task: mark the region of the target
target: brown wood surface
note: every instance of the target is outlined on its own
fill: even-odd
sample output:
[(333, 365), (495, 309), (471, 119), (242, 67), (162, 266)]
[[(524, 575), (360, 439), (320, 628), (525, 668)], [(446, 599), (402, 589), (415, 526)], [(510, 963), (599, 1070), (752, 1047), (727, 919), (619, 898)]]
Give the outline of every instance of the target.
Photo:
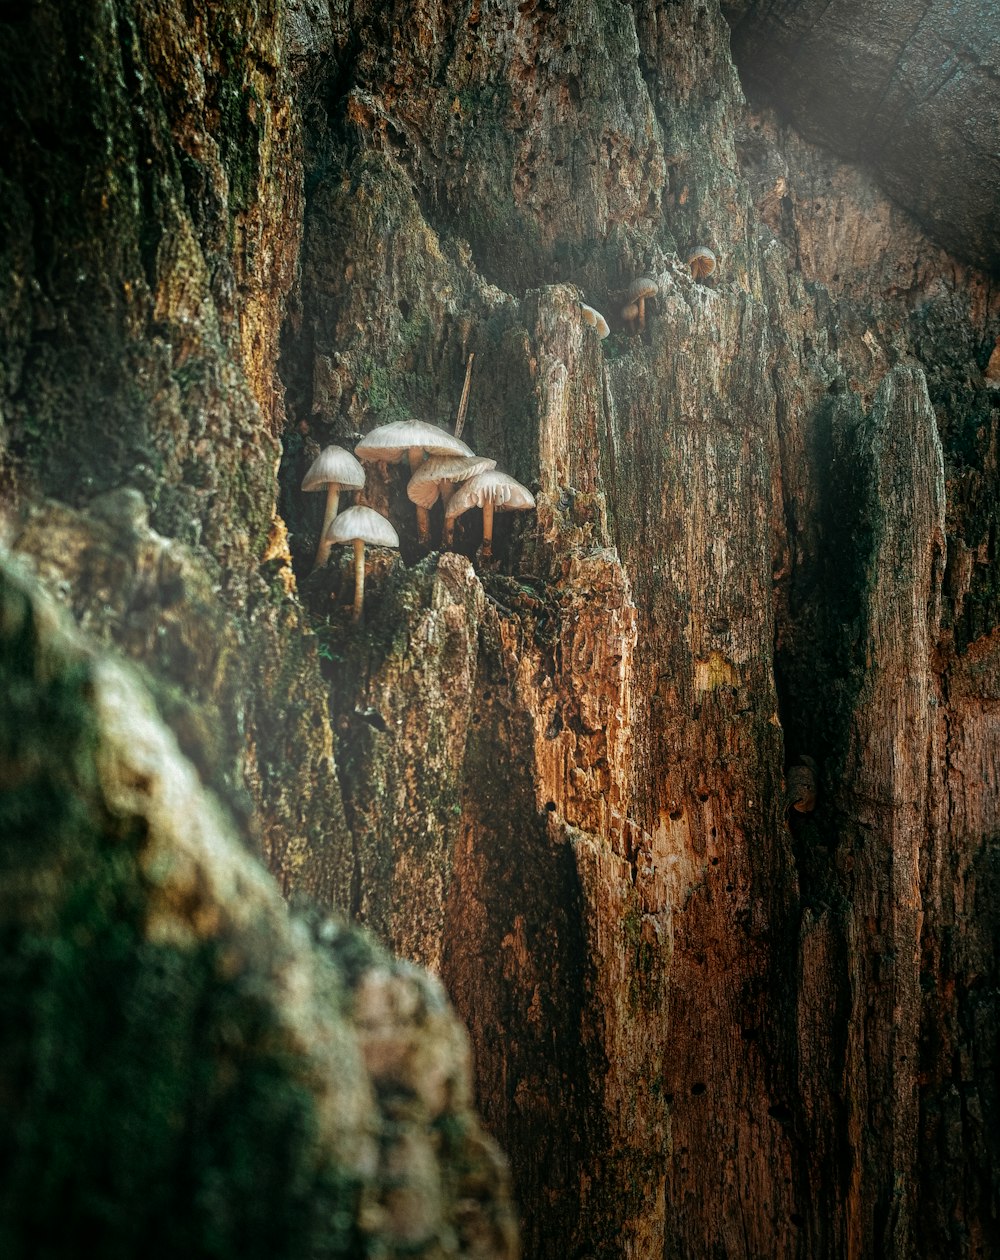
[[(996, 1089), (1000, 631), (998, 404), (987, 368), (1000, 330), (997, 284), (930, 241), (866, 170), (843, 163), (745, 101), (715, 3), (350, 1), (248, 7), (211, 23), (179, 4), (121, 0), (117, 26), (100, 7), (40, 5), (12, 32), (2, 251), (13, 284), (0, 328), (3, 537), (94, 637), (139, 660), (201, 777), (250, 819), (254, 842), (286, 893), (341, 907), (404, 957), (439, 971), (472, 1036), (478, 1105), (511, 1159), (528, 1257), (980, 1257), (996, 1252), (1000, 1101)], [(318, 449), (409, 414), (452, 429), (470, 353), (476, 362), (463, 438), (534, 492), (536, 511), (496, 515), (493, 560), (484, 564), (472, 512), (457, 524), (455, 554), (419, 543), (403, 467), (371, 467), (361, 500), (392, 517), (401, 552), (370, 556), (363, 623), (351, 625), (351, 556), (312, 572), (321, 504), (297, 488)], [(816, 764), (815, 809), (789, 810), (785, 771), (806, 756)], [(641, 331), (621, 318), (622, 298), (637, 275), (657, 280)], [(716, 253), (718, 269), (699, 283), (685, 261), (699, 245)], [(612, 334), (602, 342), (580, 316), (581, 301), (605, 314)], [(106, 133), (128, 179), (107, 164)]]

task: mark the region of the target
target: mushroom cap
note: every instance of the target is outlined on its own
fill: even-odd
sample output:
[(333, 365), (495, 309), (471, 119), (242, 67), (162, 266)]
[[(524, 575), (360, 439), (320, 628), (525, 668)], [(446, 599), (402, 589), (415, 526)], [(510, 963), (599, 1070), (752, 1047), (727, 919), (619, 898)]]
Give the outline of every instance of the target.
[(596, 330), (600, 339), (603, 339), (610, 334), (610, 328), (602, 314), (592, 307), (581, 302), (580, 307), (582, 316), (585, 322)]
[(389, 521), (379, 513), (369, 507), (358, 505), (348, 509), (335, 518), (327, 532), (327, 538), (333, 543), (347, 543), (360, 540), (367, 544), (394, 548), (399, 546), (398, 534)]
[(474, 507), (480, 507), (491, 502), (495, 510), (525, 510), (535, 507), (535, 499), (526, 488), (509, 475), (494, 470), (477, 474), (461, 485), (450, 501), (445, 513), (446, 517), (455, 517)]
[(639, 312), (638, 301), (629, 304), (622, 308), (621, 314), (623, 319), (630, 321), (638, 318)]
[(705, 277), (712, 274), (718, 265), (715, 253), (706, 247), (699, 246), (691, 252), (688, 258), (688, 264), (696, 278)]
[(650, 277), (639, 277), (632, 284), (626, 293), (626, 303), (633, 303), (638, 302), (640, 298), (654, 297), (658, 292), (658, 283)]
[(362, 488), (365, 481), (364, 470), (358, 460), (348, 450), (336, 445), (331, 445), (323, 449), (313, 462), (302, 481), (302, 491), (318, 491), (324, 489), (330, 484), (335, 484), (343, 488)]
[(359, 459), (389, 463), (401, 462), (411, 449), (423, 449), (428, 455), (453, 455), (472, 456), (473, 452), (465, 443), (436, 426), (420, 420), (395, 421), (373, 429), (354, 449)]
[(430, 509), (439, 498), (442, 483), (466, 481), (477, 474), (495, 469), (497, 461), (473, 455), (469, 456), (432, 456), (412, 476), (407, 486), (407, 494), (410, 500), (419, 507)]

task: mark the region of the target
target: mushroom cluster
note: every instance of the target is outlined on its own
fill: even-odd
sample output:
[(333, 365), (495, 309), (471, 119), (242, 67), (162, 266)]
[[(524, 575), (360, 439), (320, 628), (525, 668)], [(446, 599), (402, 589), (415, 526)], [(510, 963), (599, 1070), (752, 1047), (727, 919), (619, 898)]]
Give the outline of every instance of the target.
[[(527, 509), (534, 506), (534, 499), (528, 490), (506, 474), (497, 472), (495, 460), (478, 456), (462, 441), (434, 425), (421, 421), (403, 421), (380, 426), (368, 434), (354, 451), (362, 461), (392, 464), (408, 459), (411, 472), (406, 494), (415, 507), (419, 541), (426, 546), (430, 537), (430, 511), (440, 498), (445, 508), (442, 545), (451, 546), (456, 517), (473, 507), (481, 507), (484, 513), (483, 557), (492, 555), (492, 519), (494, 509)], [(467, 398), (468, 374), (460, 418)]]
[[(443, 546), (451, 546), (456, 518), (475, 506), (483, 510), (483, 557), (492, 555), (493, 517), (496, 510), (525, 510), (536, 506), (531, 492), (511, 477), (496, 470), (496, 460), (475, 455), (465, 442), (432, 424), (417, 420), (397, 421), (375, 428), (355, 447), (355, 455), (337, 446), (326, 447), (311, 465), (302, 482), (303, 492), (327, 490), (327, 503), (316, 553), (317, 568), (326, 563), (333, 544), (353, 544), (355, 559), (355, 594), (352, 614), (356, 621), (362, 616), (365, 584), (365, 546), (399, 547), (399, 536), (388, 519), (368, 506), (356, 505), (337, 515), (341, 492), (364, 487), (366, 477), (360, 461), (392, 465), (407, 460), (411, 473), (406, 493), (415, 506), (418, 540), (426, 546), (430, 536), (430, 510), (440, 499), (444, 506)], [(467, 398), (468, 376), (459, 420)]]
[(328, 532), (338, 513), (340, 491), (347, 489), (360, 489), (364, 486), (365, 476), (362, 466), (352, 454), (340, 446), (332, 445), (323, 449), (311, 465), (303, 480), (301, 488), (304, 492), (327, 491), (327, 500), (315, 560), (316, 567), (320, 567), (326, 562), (332, 545)]
[(301, 487), (304, 492), (327, 491), (327, 500), (315, 558), (316, 568), (325, 565), (334, 543), (353, 543), (355, 558), (355, 593), (352, 618), (359, 620), (363, 608), (365, 569), (365, 544), (398, 547), (399, 539), (390, 522), (382, 515), (367, 506), (354, 506), (337, 515), (341, 491), (363, 489), (366, 473), (357, 458), (340, 446), (332, 445), (323, 449), (307, 471)]
[(414, 473), (407, 487), (408, 498), (416, 505), (417, 511), (418, 534), (421, 542), (426, 543), (429, 538), (429, 511), (440, 498), (446, 508), (446, 531), (441, 540), (446, 545), (451, 543), (451, 536), (447, 529), (447, 508), (458, 484), (464, 482), (478, 474), (496, 469), (496, 460), (471, 455), (467, 456), (437, 456), (428, 458)]
[[(361, 461), (393, 464), (408, 460), (411, 473), (415, 474), (428, 457), (449, 457), (474, 458), (473, 452), (465, 443), (431, 424), (416, 419), (389, 423), (372, 430), (354, 450)], [(417, 504), (418, 535), (421, 542), (426, 542), (429, 536), (429, 510)]]

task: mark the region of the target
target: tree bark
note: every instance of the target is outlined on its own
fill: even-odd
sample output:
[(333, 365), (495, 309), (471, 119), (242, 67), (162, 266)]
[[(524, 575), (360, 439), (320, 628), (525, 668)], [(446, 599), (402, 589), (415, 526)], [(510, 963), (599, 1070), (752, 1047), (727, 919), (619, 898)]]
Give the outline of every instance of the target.
[(805, 134), (850, 159), (870, 165), (884, 188), (950, 253), (995, 272), (1000, 264), (1000, 234), (995, 226), (1000, 180), (995, 161), (997, 112), (1000, 106), (996, 12), (988, 0), (968, 0), (958, 5), (939, 0), (879, 0), (861, 5), (854, 0), (814, 0), (760, 4), (752, 0), (722, 6), (733, 27), (733, 56), (750, 91), (779, 108)]
[[(284, 889), (345, 909), (400, 954), (440, 972), (473, 1038), (478, 1106), (510, 1155), (528, 1256), (976, 1256), (997, 1249), (996, 856), (1000, 791), (997, 394), (986, 370), (1000, 329), (1000, 298), (991, 277), (958, 260), (991, 254), (937, 244), (876, 183), (893, 188), (891, 120), (866, 106), (875, 172), (844, 164), (744, 98), (715, 3), (288, 4), (282, 28), (268, 6), (205, 19), (123, 0), (115, 5), (38, 6), (13, 34), (45, 54), (9, 63), (7, 252), (13, 297), (2, 333), (5, 538), (90, 633), (144, 664), (163, 710), (207, 782), (254, 820), (260, 851)], [(349, 556), (311, 575), (319, 506), (297, 489), (316, 449), (410, 414), (451, 428), (470, 353), (477, 356), (464, 439), (536, 493), (536, 513), (498, 514), (493, 561), (475, 564), (479, 528), (461, 519), (453, 555), (422, 547), (401, 469), (371, 470), (360, 498), (392, 516), (402, 555), (371, 555), (364, 625), (351, 625)], [(806, 756), (817, 764), (815, 809), (787, 810), (785, 771)], [(640, 332), (621, 318), (622, 297), (639, 274), (658, 281)], [(699, 284), (684, 261), (701, 245), (718, 256), (715, 273)], [(864, 95), (865, 57), (845, 65), (842, 96)], [(606, 314), (612, 334), (601, 342), (579, 314), (582, 300)], [(944, 167), (925, 180), (935, 209)], [(946, 100), (925, 107), (946, 127)], [(749, 33), (764, 20), (740, 5)]]
[(436, 980), (392, 959), (358, 932), (322, 914), (292, 921), (270, 876), (243, 850), (228, 819), (176, 745), (134, 671), (81, 643), (34, 584), (3, 556), (0, 567), (0, 911), (4, 947), (0, 968), (0, 1077), (6, 1120), (0, 1139), (0, 1241), (4, 1255), (78, 1256), (82, 1240), (99, 1255), (254, 1257), (476, 1255), (511, 1260), (519, 1253), (506, 1164), (472, 1111), (467, 1037)]

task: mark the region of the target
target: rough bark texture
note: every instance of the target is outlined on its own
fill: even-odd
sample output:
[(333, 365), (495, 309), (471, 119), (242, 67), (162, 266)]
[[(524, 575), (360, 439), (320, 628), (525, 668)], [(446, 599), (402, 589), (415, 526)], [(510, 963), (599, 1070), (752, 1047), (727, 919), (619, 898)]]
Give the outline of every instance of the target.
[[(6, 540), (91, 634), (142, 662), (159, 707), (209, 785), (247, 811), (280, 886), (344, 908), (397, 952), (439, 971), (473, 1038), (478, 1106), (510, 1156), (528, 1256), (987, 1256), (1000, 1247), (996, 1046), (1000, 639), (998, 411), (991, 357), (1000, 329), (1000, 294), (885, 197), (871, 172), (843, 164), (743, 98), (716, 3), (313, 2), (229, 9), (222, 27), (173, 6), (37, 5), (0, 47), (46, 46), (46, 57), (10, 62), (16, 108), (5, 115), (9, 285), (2, 340)], [(311, 573), (322, 504), (298, 487), (316, 448), (404, 415), (453, 422), (469, 352), (476, 352), (466, 440), (536, 492), (537, 512), (497, 517), (494, 562), (476, 560), (480, 525), (462, 517), (455, 555), (424, 554), (400, 469), (370, 470), (363, 500), (388, 512), (402, 535), (401, 555), (373, 558), (363, 625), (352, 625), (350, 556)], [(623, 291), (642, 273), (659, 283), (640, 333), (622, 320)], [(784, 773), (815, 763), (815, 810), (789, 810)], [(701, 244), (718, 255), (718, 272), (698, 284), (685, 260)], [(581, 297), (605, 312), (613, 331), (602, 343), (579, 316)], [(844, 60), (844, 95), (864, 99), (869, 70)], [(865, 153), (895, 153), (876, 108)], [(54, 117), (88, 120), (64, 134)]]
[(769, 0), (767, 4), (744, 0), (722, 6), (733, 27), (733, 55), (750, 90), (782, 109), (804, 133), (849, 158), (870, 164), (889, 193), (915, 214), (937, 240), (952, 253), (995, 271), (1000, 267), (1000, 238), (996, 212), (1000, 197), (1000, 166), (997, 161), (997, 117), (1000, 106), (1000, 27), (991, 0), (967, 0), (959, 5), (945, 0), (831, 0)]
[(0, 1086), (6, 1120), (0, 1140), (0, 1245), (5, 1256), (131, 1255), (178, 1256), (516, 1256), (517, 1245), (505, 1163), (472, 1112), (468, 1041), (438, 982), (384, 953), (346, 925), (314, 916), (312, 938), (303, 921), (290, 920), (273, 880), (243, 850), (212, 793), (205, 791), (131, 670), (88, 650), (62, 626), (53, 606), (5, 559), (0, 568), (0, 897), (4, 957), (0, 966)]

